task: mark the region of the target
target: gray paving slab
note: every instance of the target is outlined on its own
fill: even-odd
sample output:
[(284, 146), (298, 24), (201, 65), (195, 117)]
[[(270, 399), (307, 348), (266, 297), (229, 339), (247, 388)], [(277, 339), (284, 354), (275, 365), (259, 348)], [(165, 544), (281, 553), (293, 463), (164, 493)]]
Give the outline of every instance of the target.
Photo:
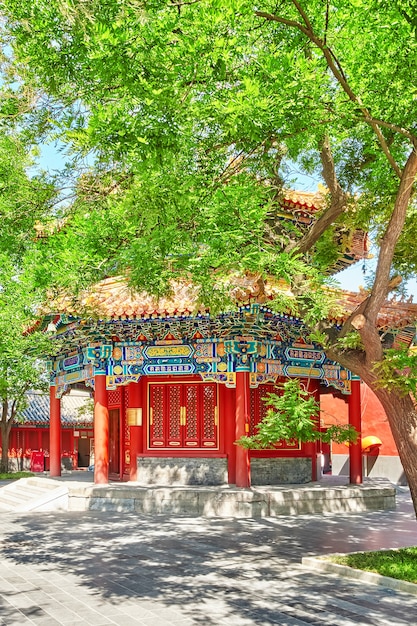
[(226, 519), (92, 512), (26, 513), (0, 513), (0, 624), (10, 626), (17, 624), (47, 626), (63, 625), (92, 626), (265, 626), (275, 624), (290, 626), (399, 626), (417, 623), (417, 596), (302, 568), (301, 557), (312, 555), (417, 545), (417, 526), (408, 491), (402, 488), (396, 510), (362, 514), (320, 515), (258, 519)]

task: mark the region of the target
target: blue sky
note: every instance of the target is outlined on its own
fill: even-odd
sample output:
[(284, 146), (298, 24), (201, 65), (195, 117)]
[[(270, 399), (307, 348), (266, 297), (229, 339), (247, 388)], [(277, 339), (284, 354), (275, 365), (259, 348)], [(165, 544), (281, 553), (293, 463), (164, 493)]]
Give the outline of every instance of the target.
[[(365, 287), (365, 281), (367, 274), (364, 276), (362, 269), (362, 263), (358, 261), (358, 263), (343, 271), (336, 275), (335, 277), (344, 289), (352, 291), (358, 291), (360, 286)], [(407, 283), (407, 292), (409, 296), (413, 296), (415, 302), (417, 302), (417, 280), (413, 279)]]

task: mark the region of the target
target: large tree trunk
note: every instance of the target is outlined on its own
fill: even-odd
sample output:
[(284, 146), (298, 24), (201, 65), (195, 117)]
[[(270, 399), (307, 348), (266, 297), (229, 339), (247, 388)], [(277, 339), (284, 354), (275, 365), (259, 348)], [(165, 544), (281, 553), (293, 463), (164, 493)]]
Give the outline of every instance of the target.
[(415, 513), (417, 518), (417, 409), (410, 394), (405, 395), (393, 386), (389, 389), (382, 388), (378, 382), (377, 374), (375, 373), (374, 364), (382, 361), (383, 357), (378, 329), (369, 327), (362, 330), (362, 336), (367, 348), (367, 353), (373, 355), (375, 359), (370, 359), (365, 352), (355, 351), (342, 352), (335, 350), (329, 350), (329, 357), (339, 362), (345, 367), (353, 372), (362, 379), (375, 394), (384, 408), (408, 483), (412, 497)]
[(0, 473), (8, 473), (8, 455), (10, 434), (12, 423), (8, 421), (6, 422), (0, 421), (1, 443), (1, 450), (0, 469)]
[(0, 472), (7, 473), (9, 461), (8, 456), (10, 434), (16, 411), (16, 402), (12, 402), (11, 411), (9, 412), (10, 405), (8, 399), (4, 398), (2, 403), (1, 410), (0, 428), (1, 440), (1, 447)]
[(381, 388), (371, 365), (365, 358), (360, 359), (358, 354), (349, 356), (345, 354), (339, 357), (344, 366), (357, 374), (369, 387), (375, 394), (381, 403), (385, 411), (406, 477), (409, 485), (415, 512), (417, 518), (417, 409), (410, 394), (405, 395), (393, 387), (389, 389)]
[(417, 412), (412, 399), (409, 395), (402, 396), (394, 390), (392, 391), (375, 387), (372, 389), (380, 401), (386, 413), (404, 470), (410, 489), (415, 511), (417, 511)]

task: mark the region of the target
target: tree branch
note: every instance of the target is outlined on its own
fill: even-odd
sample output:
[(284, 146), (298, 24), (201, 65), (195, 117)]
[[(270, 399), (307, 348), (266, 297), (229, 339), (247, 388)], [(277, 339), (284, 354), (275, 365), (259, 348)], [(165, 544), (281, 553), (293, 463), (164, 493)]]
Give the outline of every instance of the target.
[(395, 172), (400, 179), (402, 174), (401, 169), (395, 160), (381, 131), (377, 122), (372, 116), (359, 97), (354, 93), (349, 84), (335, 55), (322, 39), (315, 34), (309, 21), (304, 11), (296, 0), (292, 0), (294, 5), (307, 26), (294, 20), (290, 20), (264, 11), (256, 11), (254, 12), (257, 17), (261, 17), (269, 21), (274, 21), (300, 30), (313, 43), (321, 50), (328, 66), (336, 79), (351, 101), (357, 105), (361, 112), (365, 122), (370, 125), (374, 132), (388, 161)]
[(386, 128), (404, 136), (410, 140), (414, 144), (412, 145), (417, 145), (417, 136), (406, 129), (403, 128), (392, 123), (386, 122), (380, 119), (374, 118), (375, 123), (379, 126)]
[(407, 160), (398, 190), (394, 207), (392, 214), (383, 238), (380, 245), (380, 250), (373, 288), (364, 313), (370, 322), (375, 324), (377, 314), (386, 298), (390, 287), (390, 273), (396, 245), (403, 229), (412, 192), (417, 173), (417, 153), (416, 148), (413, 148)]
[(328, 136), (326, 135), (323, 140), (321, 151), (321, 159), (323, 166), (323, 177), (330, 191), (331, 197), (331, 201), (330, 205), (302, 239), (296, 247), (301, 253), (305, 253), (313, 246), (330, 225), (334, 223), (347, 207), (347, 197), (340, 185), (337, 178), (333, 157)]
[(307, 15), (304, 10), (300, 4), (297, 0), (292, 0), (293, 3), (296, 9), (302, 18), (308, 30), (308, 31), (313, 32), (312, 24), (309, 20)]
[[(403, 228), (412, 192), (413, 185), (417, 174), (417, 153), (414, 148), (408, 158), (400, 184), (394, 208), (383, 239), (381, 244), (374, 284), (370, 294), (356, 309), (345, 322), (339, 334), (340, 339), (353, 329), (358, 331), (364, 343), (367, 347), (366, 352), (363, 352), (366, 368), (371, 369), (373, 364), (382, 358), (382, 346), (377, 323), (378, 314), (385, 301), (390, 290), (394, 288), (398, 282), (395, 278), (390, 281), (390, 274), (395, 247)], [(335, 345), (332, 351), (334, 355), (338, 355), (336, 359), (343, 364), (343, 350), (339, 351)], [(357, 368), (356, 373), (363, 375)]]
[(170, 7), (180, 7), (184, 6), (191, 5), (201, 2), (203, 0), (187, 0), (189, 1), (179, 2), (175, 2), (171, 1)]
[(2, 398), (2, 415), (1, 420), (3, 424), (7, 424), (8, 412), (8, 399), (6, 398)]

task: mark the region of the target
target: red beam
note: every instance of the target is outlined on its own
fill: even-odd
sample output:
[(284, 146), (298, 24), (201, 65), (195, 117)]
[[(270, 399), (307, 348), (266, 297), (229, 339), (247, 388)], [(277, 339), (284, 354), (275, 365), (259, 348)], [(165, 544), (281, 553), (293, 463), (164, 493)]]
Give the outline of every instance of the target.
[[(316, 481), (321, 477), (318, 474), (318, 455), (319, 449), (318, 442), (313, 442), (305, 444), (305, 449), (307, 454), (311, 456), (312, 466), (312, 482)], [(307, 389), (314, 397), (314, 399), (320, 407), (320, 381), (317, 379), (308, 379)], [(311, 418), (316, 422), (318, 431), (320, 424), (320, 408), (317, 416)]]
[[(130, 425), (130, 473), (129, 477), (130, 481), (137, 481), (137, 462), (138, 456), (143, 450), (143, 425), (141, 424)], [(142, 412), (142, 420), (143, 418), (143, 410), (142, 379), (138, 383), (130, 383), (128, 389), (129, 391), (128, 396), (129, 408), (136, 409), (140, 409)]]
[[(248, 434), (247, 429), (249, 410), (249, 395), (250, 391), (249, 384), (249, 372), (236, 372), (236, 379), (236, 440), (242, 436)], [(236, 486), (244, 488), (250, 487), (250, 467), (249, 454), (248, 450), (240, 446), (236, 446)]]
[(224, 423), (224, 431), (225, 451), (227, 455), (228, 465), (228, 484), (236, 484), (236, 450), (237, 446), (235, 445), (236, 435), (236, 422), (235, 415), (236, 399), (235, 401), (236, 394), (235, 389), (226, 387), (225, 385), (219, 384), (219, 397), (220, 423)]

